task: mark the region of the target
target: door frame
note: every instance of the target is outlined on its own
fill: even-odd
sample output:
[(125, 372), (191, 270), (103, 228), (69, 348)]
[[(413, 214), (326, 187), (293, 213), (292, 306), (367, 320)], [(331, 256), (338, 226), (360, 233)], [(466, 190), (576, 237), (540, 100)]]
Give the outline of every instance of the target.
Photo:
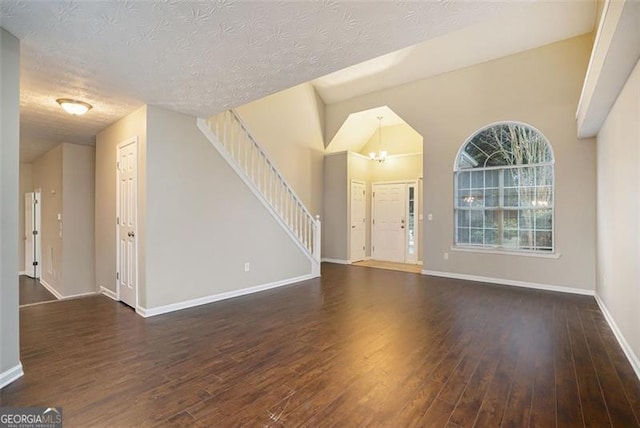
[[(362, 260), (367, 260), (366, 251), (366, 241), (367, 229), (366, 231), (367, 224), (366, 220), (367, 216), (367, 198), (368, 194), (367, 189), (367, 182), (360, 180), (353, 179), (350, 181), (349, 192), (349, 223), (351, 227), (352, 205), (353, 200), (352, 195), (352, 187), (354, 183), (363, 185), (365, 194), (364, 196), (365, 206), (365, 210), (364, 239), (364, 255)], [(352, 253), (352, 229), (350, 226), (349, 231), (349, 260), (352, 261), (351, 257)]]
[[(375, 182), (371, 182), (371, 214), (370, 218), (371, 236), (371, 255), (372, 259), (375, 259), (373, 247), (375, 247), (375, 226), (374, 222), (375, 212), (374, 186), (379, 185), (404, 184), (406, 185), (405, 190), (406, 190), (405, 197), (405, 231), (404, 238), (405, 236), (404, 251), (404, 264), (421, 264), (418, 256), (415, 257), (418, 259), (416, 263), (411, 262), (407, 262), (407, 252), (408, 230), (407, 226), (408, 224), (407, 220), (408, 200), (408, 189), (409, 185), (414, 185), (416, 189), (415, 194), (417, 199), (419, 196), (419, 182), (420, 178), (410, 180), (385, 181)], [(419, 236), (418, 223), (419, 199), (418, 203), (414, 210), (416, 214), (414, 221), (417, 236)], [(418, 239), (417, 252), (419, 252), (419, 241)]]
[(42, 192), (41, 188), (38, 188), (33, 191), (35, 200), (34, 219), (35, 223), (34, 226), (37, 231), (34, 242), (35, 250), (34, 252), (37, 264), (34, 270), (35, 278), (37, 279), (41, 278), (42, 274), (42, 253), (41, 249), (42, 233)]
[(115, 214), (114, 219), (116, 243), (116, 278), (115, 282), (116, 294), (116, 300), (121, 302), (120, 295), (120, 280), (119, 276), (120, 268), (120, 228), (117, 220), (120, 212), (120, 189), (119, 182), (120, 178), (119, 157), (119, 153), (122, 148), (131, 144), (135, 145), (136, 158), (135, 175), (135, 187), (136, 195), (134, 207), (135, 226), (134, 255), (136, 265), (135, 268), (135, 310), (139, 309), (139, 292), (138, 288), (139, 272), (138, 243), (138, 208), (139, 203), (138, 180), (139, 176), (138, 147), (138, 137), (134, 136), (123, 141), (116, 146), (116, 163), (115, 167), (116, 171), (115, 177), (116, 189)]
[[(25, 244), (24, 256), (25, 260), (21, 269), (24, 274), (35, 279), (40, 278), (42, 265), (41, 258), (41, 237), (42, 233), (41, 216), (41, 189), (39, 188), (23, 194), (23, 202), (25, 210), (23, 231)], [(31, 219), (27, 222), (26, 209), (27, 203), (26, 196), (32, 193)], [(32, 255), (28, 256), (32, 263), (27, 270), (27, 241), (30, 241)], [(29, 231), (26, 230), (29, 225), (31, 226)]]

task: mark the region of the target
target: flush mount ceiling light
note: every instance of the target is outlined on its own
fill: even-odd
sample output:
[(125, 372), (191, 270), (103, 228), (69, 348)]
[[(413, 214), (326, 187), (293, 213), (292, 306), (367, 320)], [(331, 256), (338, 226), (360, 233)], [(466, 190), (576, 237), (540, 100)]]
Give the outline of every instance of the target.
[(61, 98), (56, 100), (59, 105), (67, 112), (72, 115), (83, 115), (89, 111), (93, 107), (89, 104), (81, 101), (70, 99), (65, 98)]

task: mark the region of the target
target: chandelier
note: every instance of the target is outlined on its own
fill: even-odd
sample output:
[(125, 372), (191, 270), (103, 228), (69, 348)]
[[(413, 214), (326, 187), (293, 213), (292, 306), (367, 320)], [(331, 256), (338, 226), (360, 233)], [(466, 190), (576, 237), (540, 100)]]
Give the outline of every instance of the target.
[(379, 122), (378, 133), (378, 152), (370, 152), (369, 155), (370, 159), (376, 161), (380, 163), (383, 163), (386, 159), (387, 155), (387, 151), (383, 150), (382, 151), (381, 134), (381, 122), (383, 118), (382, 116), (378, 116), (377, 118)]

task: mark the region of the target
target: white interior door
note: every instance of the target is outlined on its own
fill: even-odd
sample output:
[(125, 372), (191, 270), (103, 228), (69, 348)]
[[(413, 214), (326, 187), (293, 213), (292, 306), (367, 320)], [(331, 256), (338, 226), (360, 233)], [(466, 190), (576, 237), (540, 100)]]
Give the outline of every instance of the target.
[(36, 267), (34, 263), (36, 261), (35, 250), (35, 238), (34, 234), (35, 226), (35, 192), (25, 193), (25, 228), (24, 232), (25, 254), (24, 261), (25, 259), (24, 272), (29, 276), (35, 278), (36, 276)]
[(137, 195), (137, 140), (134, 139), (118, 145), (117, 160), (117, 216), (116, 220), (117, 226), (117, 293), (119, 300), (134, 308), (137, 308), (137, 247), (136, 243)]
[(350, 261), (359, 261), (364, 259), (366, 255), (365, 251), (366, 227), (366, 187), (365, 183), (357, 181), (351, 181), (351, 244)]
[(373, 237), (372, 258), (379, 260), (398, 262), (405, 262), (406, 220), (406, 184), (402, 183), (398, 184), (373, 184), (373, 228), (372, 233)]

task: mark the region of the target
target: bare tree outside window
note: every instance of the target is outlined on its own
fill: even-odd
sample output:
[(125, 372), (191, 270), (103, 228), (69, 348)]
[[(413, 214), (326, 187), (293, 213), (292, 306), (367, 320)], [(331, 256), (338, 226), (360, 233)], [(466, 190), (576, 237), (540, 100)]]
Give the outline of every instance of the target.
[(461, 246), (471, 246), (509, 250), (553, 252), (553, 205), (554, 161), (551, 148), (545, 137), (535, 129), (522, 123), (506, 122), (491, 125), (478, 131), (464, 144), (456, 161), (455, 174), (455, 244)]

